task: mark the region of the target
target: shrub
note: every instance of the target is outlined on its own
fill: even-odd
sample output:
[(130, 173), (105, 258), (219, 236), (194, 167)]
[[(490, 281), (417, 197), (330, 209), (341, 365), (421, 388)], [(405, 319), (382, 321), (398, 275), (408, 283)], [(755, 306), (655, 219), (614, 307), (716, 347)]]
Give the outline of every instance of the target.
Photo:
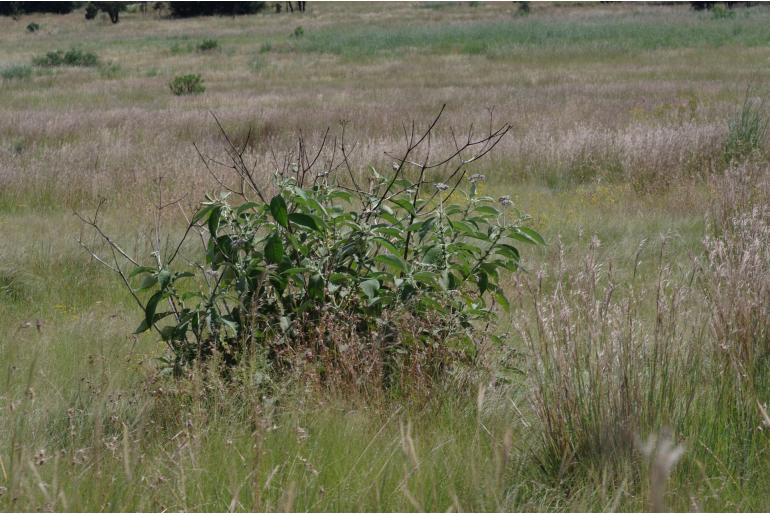
[(725, 162), (742, 159), (753, 153), (760, 151), (766, 139), (770, 118), (765, 107), (764, 100), (758, 100), (752, 99), (748, 90), (742, 106), (729, 123), (727, 140), (724, 149), (724, 158)]
[(269, 41), (265, 41), (267, 42), (262, 43), (259, 50), (260, 53), (266, 53), (271, 51), (272, 49), (272, 43)]
[(217, 40), (213, 39), (204, 39), (197, 47), (198, 51), (204, 52), (212, 50), (219, 48), (219, 44)]
[(174, 95), (187, 95), (204, 93), (205, 89), (201, 76), (197, 74), (188, 74), (175, 77), (169, 84), (170, 89)]
[[(247, 167), (233, 143), (227, 148), (242, 188), (208, 196), (190, 220), (181, 242), (170, 255), (157, 254), (156, 266), (141, 266), (134, 258), (127, 274), (115, 267), (145, 311), (136, 333), (155, 329), (171, 352), (164, 363), (178, 374), (194, 363), (215, 356), (224, 364), (233, 366), (255, 351), (266, 355), (274, 371), (292, 367), (296, 357), (323, 367), (325, 376), (341, 369), (355, 354), (357, 363), (376, 362), (386, 386), (407, 366), (424, 357), (415, 367), (432, 376), (441, 373), (456, 359), (473, 358), (484, 333), (476, 324), (493, 319), (496, 307), (509, 305), (499, 283), (504, 272), (519, 268), (518, 243), (544, 243), (540, 235), (524, 225), (525, 219), (505, 196), (498, 200), (478, 194), (479, 173), (467, 178), (467, 165), (489, 152), (509, 129), (507, 125), (474, 142), (470, 136), (457, 152), (434, 163), (411, 161), (435, 126), (435, 122), (422, 137), (414, 136), (391, 172), (383, 175), (372, 167), (368, 190), (338, 180), (334, 172), (349, 160), (313, 168), (318, 159), (288, 166), (274, 175), (275, 195), (266, 198), (256, 178), (258, 174)], [(192, 268), (178, 266), (174, 261), (187, 238), (198, 232), (206, 246)], [(93, 220), (81, 219), (98, 228)]]
[(38, 31), (40, 29), (40, 25), (38, 23), (34, 22), (30, 22), (26, 27), (27, 32), (33, 33)]
[(32, 62), (35, 66), (44, 67), (73, 66), (86, 67), (92, 67), (99, 64), (98, 57), (93, 53), (84, 51), (77, 49), (71, 49), (67, 51), (58, 50), (46, 53), (45, 55), (34, 57)]
[(736, 17), (736, 12), (727, 8), (722, 4), (716, 4), (711, 9), (712, 19), (718, 20), (721, 19), (730, 19)]
[(30, 66), (26, 65), (14, 65), (0, 70), (0, 76), (4, 79), (8, 80), (17, 79), (24, 79), (29, 78), (32, 74), (32, 70)]
[(304, 30), (302, 26), (299, 26), (295, 28), (292, 34), (293, 37), (298, 38), (304, 36)]

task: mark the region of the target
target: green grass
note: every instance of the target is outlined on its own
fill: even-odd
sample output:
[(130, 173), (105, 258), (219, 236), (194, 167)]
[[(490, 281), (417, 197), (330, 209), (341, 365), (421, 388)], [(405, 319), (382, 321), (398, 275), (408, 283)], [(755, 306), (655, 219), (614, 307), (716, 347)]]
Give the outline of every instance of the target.
[[(39, 18), (45, 30), (30, 38), (22, 29), (30, 20), (0, 19), (3, 85), (0, 89), (0, 465), (0, 510), (102, 511), (164, 510), (543, 511), (648, 510), (653, 468), (634, 442), (670, 428), (685, 450), (665, 486), (665, 507), (672, 510), (767, 511), (768, 431), (759, 406), (769, 402), (767, 319), (768, 235), (761, 209), (770, 203), (767, 155), (759, 100), (743, 105), (747, 84), (765, 82), (769, 11), (760, 5), (724, 19), (675, 7), (533, 5), (528, 18), (515, 17), (516, 5), (309, 4), (305, 17), (265, 14), (251, 17), (166, 20), (127, 12), (118, 25), (83, 24), (82, 13)], [(149, 335), (131, 336), (142, 315), (116, 278), (87, 255), (75, 242), (83, 229), (71, 211), (90, 212), (102, 195), (110, 199), (102, 220), (126, 248), (148, 259), (154, 185), (162, 174), (166, 199), (181, 197), (192, 205), (215, 186), (190, 145), (223, 156), (210, 110), (238, 135), (258, 129), (250, 159), (293, 144), (292, 131), (301, 127), (310, 142), (343, 118), (364, 157), (387, 168), (382, 151), (400, 148), (402, 121), (425, 122), (444, 100), (454, 128), (486, 127), (488, 107), (515, 127), (509, 140), (471, 171), (487, 174), (484, 194), (510, 195), (549, 244), (523, 253), (526, 271), (504, 285), (515, 309), (499, 321), (505, 344), (485, 355), (497, 377), (464, 388), (450, 381), (425, 398), (323, 391), (298, 379), (265, 382), (257, 363), (240, 371), (245, 384), (229, 386), (194, 375), (179, 381), (156, 376), (162, 345)], [(6, 72), (35, 55), (81, 44), (108, 63), (94, 70), (67, 66)], [(191, 70), (205, 71), (206, 95), (176, 97), (167, 90), (170, 79)], [(228, 51), (214, 56), (194, 51), (199, 40), (214, 37)], [(709, 253), (703, 238), (718, 236), (730, 251), (721, 257)], [(549, 396), (551, 411), (538, 412), (537, 385)], [(173, 211), (163, 224), (173, 236), (183, 224)], [(618, 437), (615, 455), (591, 444)], [(729, 141), (751, 149), (724, 160)], [(549, 323), (571, 333), (538, 334)], [(617, 423), (625, 417), (634, 422), (626, 434)], [(261, 164), (269, 177), (273, 165), (268, 158)], [(289, 36), (300, 23), (305, 35)]]
[(582, 21), (579, 26), (556, 18), (536, 20), (532, 18), (430, 25), (401, 24), (396, 26), (370, 25), (309, 31), (301, 41), (285, 48), (308, 52), (329, 53), (348, 56), (365, 56), (416, 49), (423, 52), (500, 55), (519, 49), (555, 50), (577, 52), (621, 53), (695, 47), (718, 47), (728, 45), (752, 47), (768, 45), (770, 37), (764, 27), (770, 17), (767, 10), (755, 9), (750, 17), (716, 22), (693, 14), (690, 20), (668, 21), (641, 15), (633, 17), (611, 15)]
[(746, 97), (742, 106), (730, 121), (728, 135), (724, 150), (724, 158), (727, 163), (735, 160), (739, 160), (753, 153), (761, 152), (766, 141), (770, 119), (764, 101), (751, 98), (751, 91), (747, 90)]

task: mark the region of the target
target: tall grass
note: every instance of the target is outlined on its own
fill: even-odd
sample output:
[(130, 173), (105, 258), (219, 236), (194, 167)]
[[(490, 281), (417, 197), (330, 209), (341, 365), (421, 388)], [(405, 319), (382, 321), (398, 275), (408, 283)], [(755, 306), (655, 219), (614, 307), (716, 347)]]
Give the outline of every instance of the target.
[[(427, 10), (410, 4), (339, 7), (321, 2), (303, 22), (305, 37), (294, 39), (269, 16), (171, 21), (184, 43), (214, 36), (234, 51), (224, 60), (192, 52), (171, 54), (166, 23), (137, 15), (106, 31), (82, 32), (82, 13), (57, 17), (50, 35), (61, 49), (86, 43), (123, 70), (115, 81), (72, 68), (3, 84), (0, 149), (0, 510), (6, 510), (530, 510), (698, 510), (768, 511), (770, 376), (768, 372), (768, 215), (770, 174), (763, 158), (723, 160), (736, 83), (765, 77), (756, 64), (767, 39), (768, 10), (756, 6), (724, 21), (680, 7), (536, 7), (526, 20), (511, 16), (516, 6)], [(495, 114), (515, 124), (515, 133), (486, 170), (485, 195), (511, 195), (553, 244), (523, 264), (531, 272), (505, 287), (515, 309), (501, 345), (484, 349), (482, 361), (491, 369), (472, 390), (442, 383), (429, 398), (360, 397), (348, 391), (322, 391), (310, 381), (269, 384), (254, 360), (232, 385), (206, 379), (198, 369), (180, 382), (157, 376), (158, 342), (130, 336), (136, 326), (135, 309), (106, 272), (87, 259), (73, 241), (80, 230), (70, 211), (92, 208), (99, 196), (124, 199), (131, 214), (148, 218), (146, 193), (161, 174), (173, 197), (197, 198), (213, 184), (189, 144), (195, 141), (204, 152), (221, 148), (206, 120), (209, 108), (245, 137), (250, 126), (258, 127), (244, 157), (271, 171), (270, 151), (298, 126), (313, 140), (335, 119), (350, 119), (362, 136), (355, 153), (362, 163), (374, 162), (400, 143), (399, 123), (446, 100), (459, 127), (485, 106), (496, 105)], [(204, 65), (210, 70), (209, 95), (181, 100), (168, 94), (166, 83), (175, 73)], [(43, 41), (18, 43), (17, 28), (0, 33), (8, 65), (54, 47)], [(124, 225), (127, 212), (104, 211), (110, 231), (124, 236), (128, 250), (146, 251), (147, 241)], [(269, 36), (271, 65), (260, 73), (257, 95), (248, 64)], [(677, 107), (694, 95), (698, 102), (681, 117)]]
[(610, 15), (582, 20), (578, 29), (576, 24), (555, 18), (514, 18), (504, 21), (492, 21), (421, 25), (414, 24), (351, 26), (343, 30), (329, 29), (314, 31), (284, 49), (292, 48), (305, 52), (317, 52), (351, 56), (370, 56), (379, 53), (416, 49), (435, 53), (454, 52), (465, 54), (503, 55), (517, 48), (526, 48), (597, 51), (613, 54), (636, 51), (690, 47), (718, 47), (724, 45), (761, 46), (770, 43), (770, 38), (758, 19), (745, 18), (731, 22), (698, 19), (670, 21), (640, 17), (618, 17)]
[[(551, 276), (523, 283), (532, 306), (516, 322), (529, 351), (533, 409), (542, 432), (536, 460), (548, 476), (561, 483), (573, 484), (576, 478), (608, 472), (650, 496), (650, 508), (660, 507), (663, 498), (660, 467), (651, 469), (650, 483), (640, 482), (638, 467), (644, 437), (673, 429), (673, 441), (687, 444), (682, 465), (689, 473), (674, 476), (677, 488), (702, 504), (720, 502), (691, 481), (714, 466), (732, 479), (723, 486), (734, 493), (743, 487), (736, 479), (768, 468), (767, 460), (761, 458), (765, 444), (763, 432), (770, 424), (765, 407), (770, 395), (770, 329), (770, 253), (767, 243), (770, 233), (768, 170), (744, 166), (714, 180), (717, 194), (713, 208), (711, 235), (706, 235), (699, 255), (683, 268), (671, 263), (662, 245), (654, 256), (640, 246), (630, 277), (616, 278), (613, 263), (597, 261), (598, 240), (592, 240), (581, 261), (565, 260), (562, 251)], [(644, 259), (656, 260), (657, 277), (651, 288), (639, 284), (636, 266)], [(682, 498), (670, 500), (672, 510), (686, 507)], [(667, 444), (673, 460), (674, 452), (674, 446)]]
[(764, 99), (756, 99), (751, 96), (751, 90), (747, 90), (746, 96), (740, 109), (729, 122), (727, 138), (724, 150), (724, 160), (729, 163), (734, 160), (741, 159), (762, 150), (766, 142), (770, 120), (770, 115), (765, 105)]

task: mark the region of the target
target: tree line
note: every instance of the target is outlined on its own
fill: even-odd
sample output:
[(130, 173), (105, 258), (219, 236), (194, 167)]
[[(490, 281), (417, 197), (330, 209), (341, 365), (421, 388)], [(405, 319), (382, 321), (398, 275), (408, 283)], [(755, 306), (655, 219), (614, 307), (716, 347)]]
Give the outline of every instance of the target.
[[(253, 14), (272, 7), (277, 12), (304, 12), (306, 8), (306, 2), (302, 1), (290, 2), (241, 1), (229, 2), (203, 1), (199, 2), (187, 1), (176, 1), (172, 2), (138, 2), (141, 11), (146, 12), (151, 9), (157, 12), (167, 12), (174, 17), (188, 17), (217, 15), (226, 16)], [(89, 2), (67, 1), (58, 2), (50, 1), (12, 1), (10, 2), (0, 2), (0, 15), (11, 16), (33, 13), (45, 13), (66, 14), (85, 6), (85, 19), (93, 19), (101, 12), (107, 13), (113, 23), (119, 23), (119, 13), (125, 11), (130, 2)]]

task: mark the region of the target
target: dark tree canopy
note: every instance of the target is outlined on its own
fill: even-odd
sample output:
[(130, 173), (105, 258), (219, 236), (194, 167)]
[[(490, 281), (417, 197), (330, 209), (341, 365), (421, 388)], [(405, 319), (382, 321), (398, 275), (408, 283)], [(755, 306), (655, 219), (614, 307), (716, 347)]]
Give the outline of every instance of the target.
[(94, 19), (100, 10), (108, 14), (112, 23), (119, 23), (119, 12), (126, 10), (126, 2), (89, 2), (86, 7), (85, 18), (88, 20)]
[(169, 7), (172, 15), (179, 17), (187, 17), (213, 15), (237, 15), (252, 14), (263, 10), (266, 6), (266, 2), (262, 1), (242, 2), (225, 2), (207, 1), (195, 2), (183, 1), (179, 2), (175, 1), (170, 3)]
[(4, 2), (0, 2), (0, 15), (11, 15), (29, 13), (48, 13), (65, 14), (74, 10), (77, 6), (77, 2), (71, 1), (56, 2), (36, 1), (28, 1)]

